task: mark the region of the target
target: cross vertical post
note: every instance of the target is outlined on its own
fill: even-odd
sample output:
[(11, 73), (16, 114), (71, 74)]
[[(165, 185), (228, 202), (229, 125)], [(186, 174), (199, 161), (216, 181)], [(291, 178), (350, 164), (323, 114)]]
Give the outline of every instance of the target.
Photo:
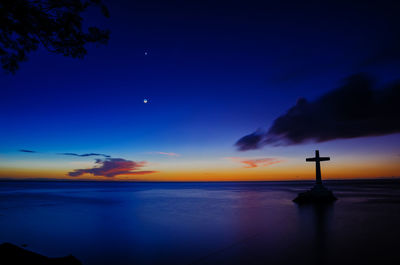
[(315, 160), (316, 164), (316, 183), (318, 184), (322, 184), (321, 175), (320, 163), (319, 156), (319, 150), (316, 150), (315, 152), (316, 162)]
[(322, 185), (321, 171), (320, 166), (320, 162), (323, 161), (329, 161), (330, 159), (330, 157), (320, 157), (319, 154), (319, 150), (315, 150), (315, 157), (311, 158), (306, 158), (306, 162), (315, 162), (316, 164), (316, 184), (318, 185)]

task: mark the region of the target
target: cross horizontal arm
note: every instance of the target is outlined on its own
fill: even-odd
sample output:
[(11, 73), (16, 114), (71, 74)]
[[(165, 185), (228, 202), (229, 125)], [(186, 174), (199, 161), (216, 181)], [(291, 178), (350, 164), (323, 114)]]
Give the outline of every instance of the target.
[(316, 157), (312, 158), (306, 158), (306, 162), (310, 162), (323, 161), (329, 161), (330, 159), (330, 157)]

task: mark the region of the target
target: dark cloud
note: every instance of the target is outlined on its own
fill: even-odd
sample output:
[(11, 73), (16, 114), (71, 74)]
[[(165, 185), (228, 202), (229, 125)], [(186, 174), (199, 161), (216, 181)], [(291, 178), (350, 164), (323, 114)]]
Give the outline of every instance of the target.
[(18, 152), (31, 153), (36, 153), (38, 152), (31, 150), (21, 149), (17, 151), (20, 151)]
[(237, 148), (242, 151), (253, 149), (257, 149), (265, 145), (289, 145), (298, 144), (309, 141), (322, 142), (337, 139), (342, 139), (369, 136), (376, 136), (396, 133), (400, 132), (400, 82), (394, 83), (380, 89), (374, 89), (374, 84), (370, 78), (365, 75), (359, 74), (347, 78), (343, 86), (324, 95), (315, 101), (310, 102), (303, 98), (299, 99), (295, 106), (289, 109), (287, 113), (277, 118), (267, 132), (262, 133), (258, 131), (243, 137), (236, 142)]
[(240, 151), (244, 151), (253, 149), (257, 149), (261, 147), (263, 145), (261, 145), (264, 135), (265, 134), (260, 131), (257, 131), (253, 133), (245, 136), (240, 139), (236, 144), (236, 145)]
[(63, 155), (74, 156), (83, 157), (98, 156), (102, 156), (108, 158), (112, 157), (111, 156), (103, 154), (95, 153), (78, 154), (74, 153), (59, 153), (59, 155)]
[(75, 169), (67, 174), (72, 177), (80, 176), (84, 174), (93, 174), (94, 176), (98, 176), (113, 177), (119, 175), (141, 175), (155, 173), (158, 171), (145, 171), (139, 170), (147, 164), (146, 160), (138, 162), (127, 160), (120, 158), (107, 158), (105, 159), (95, 159), (96, 166), (92, 168), (86, 169)]

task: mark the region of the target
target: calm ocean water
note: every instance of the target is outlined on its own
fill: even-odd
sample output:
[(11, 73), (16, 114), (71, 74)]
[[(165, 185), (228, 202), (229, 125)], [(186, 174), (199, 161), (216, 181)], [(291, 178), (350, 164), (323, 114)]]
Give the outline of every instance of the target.
[(111, 264), (258, 264), (400, 264), (400, 180), (377, 180), (373, 181), (333, 181), (325, 183), (340, 200), (328, 207), (299, 206), (291, 202), (297, 193), (311, 187), (311, 182), (252, 182), (224, 183), (147, 183), (83, 182), (0, 182), (0, 242), (10, 242), (18, 245), (27, 244), (27, 249), (49, 256), (63, 256), (72, 254), (82, 261), (84, 265)]

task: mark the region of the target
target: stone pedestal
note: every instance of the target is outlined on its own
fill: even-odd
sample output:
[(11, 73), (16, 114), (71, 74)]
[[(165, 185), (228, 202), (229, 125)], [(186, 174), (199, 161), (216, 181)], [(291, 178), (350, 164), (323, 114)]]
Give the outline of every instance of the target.
[(305, 192), (299, 193), (299, 194), (293, 201), (300, 204), (303, 203), (327, 203), (335, 201), (337, 199), (330, 190), (326, 188), (320, 183), (314, 185), (314, 187), (310, 190)]

